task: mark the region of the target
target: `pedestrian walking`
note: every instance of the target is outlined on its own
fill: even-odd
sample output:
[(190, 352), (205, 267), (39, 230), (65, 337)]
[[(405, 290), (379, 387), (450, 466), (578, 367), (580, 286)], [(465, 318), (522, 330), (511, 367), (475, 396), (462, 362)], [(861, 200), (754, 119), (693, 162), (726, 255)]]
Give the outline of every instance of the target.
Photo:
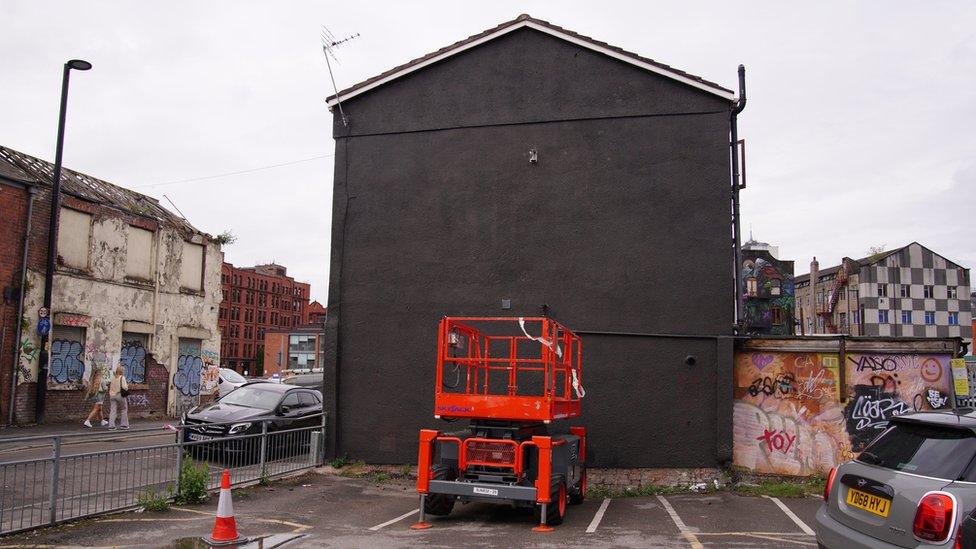
[(86, 400), (92, 404), (92, 408), (83, 423), (85, 427), (92, 428), (91, 422), (97, 418), (101, 419), (101, 425), (104, 426), (109, 423), (103, 416), (103, 402), (105, 398), (108, 386), (108, 380), (105, 379), (102, 368), (95, 367), (89, 382), (86, 393)]
[(121, 413), (120, 424), (120, 428), (124, 430), (129, 429), (129, 421), (127, 411), (127, 404), (128, 388), (126, 379), (124, 377), (124, 369), (119, 365), (115, 370), (114, 375), (110, 383), (108, 392), (110, 404), (109, 422), (109, 430), (116, 430), (116, 418), (119, 411)]

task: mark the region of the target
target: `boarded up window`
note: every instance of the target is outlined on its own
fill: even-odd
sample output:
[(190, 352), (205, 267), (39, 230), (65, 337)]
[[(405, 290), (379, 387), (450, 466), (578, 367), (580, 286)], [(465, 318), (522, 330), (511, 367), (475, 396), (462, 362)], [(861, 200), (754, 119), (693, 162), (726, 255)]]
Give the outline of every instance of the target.
[(182, 250), (181, 285), (184, 288), (198, 291), (202, 289), (203, 257), (203, 246), (184, 241)]
[(132, 226), (128, 226), (128, 234), (126, 258), (126, 276), (146, 280), (151, 280), (153, 273), (152, 265), (153, 237), (154, 233), (150, 231)]
[(125, 378), (132, 383), (145, 383), (146, 377), (146, 367), (145, 363), (148, 344), (148, 335), (146, 334), (123, 332), (119, 363), (123, 368)]
[(63, 207), (60, 211), (60, 217), (58, 233), (57, 251), (60, 263), (69, 267), (80, 269), (88, 269), (88, 264), (92, 217), (88, 214)]
[(51, 382), (60, 384), (69, 383), (77, 383), (81, 381), (84, 375), (85, 368), (84, 359), (85, 337), (85, 328), (81, 327), (55, 325), (51, 336), (49, 376)]

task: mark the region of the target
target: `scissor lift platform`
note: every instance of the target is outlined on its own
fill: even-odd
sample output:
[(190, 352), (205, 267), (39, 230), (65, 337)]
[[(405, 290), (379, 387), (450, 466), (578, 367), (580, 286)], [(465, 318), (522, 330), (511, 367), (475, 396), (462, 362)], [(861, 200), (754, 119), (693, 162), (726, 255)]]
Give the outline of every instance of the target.
[(439, 327), (435, 392), (435, 417), (444, 420), (470, 419), (469, 428), (456, 434), (424, 429), (420, 434), (417, 489), (421, 496), (421, 519), (413, 528), (431, 527), (424, 516), (450, 514), (455, 501), (494, 501), (535, 508), (539, 524), (536, 530), (551, 531), (551, 525), (561, 523), (568, 503), (581, 503), (586, 491), (585, 452), (585, 429), (571, 426), (569, 434), (549, 434), (548, 425), (553, 421), (580, 416), (584, 390), (582, 385), (581, 338), (551, 318), (455, 317), (442, 319)]

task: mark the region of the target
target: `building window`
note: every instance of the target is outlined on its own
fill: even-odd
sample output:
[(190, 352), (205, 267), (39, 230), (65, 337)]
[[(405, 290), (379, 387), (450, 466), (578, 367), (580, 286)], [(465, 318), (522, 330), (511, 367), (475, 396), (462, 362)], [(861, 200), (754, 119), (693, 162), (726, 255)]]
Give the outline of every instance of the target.
[(316, 358), (315, 354), (316, 340), (316, 336), (312, 335), (289, 335), (289, 352), (288, 369), (311, 369), (316, 367)]
[(879, 320), (879, 324), (888, 324), (889, 322), (889, 311), (887, 310), (879, 310), (878, 312)]
[(86, 213), (62, 207), (60, 211), (59, 228), (57, 238), (57, 252), (59, 263), (72, 268), (84, 270), (88, 269), (91, 232), (92, 216)]
[(855, 310), (856, 311), (852, 311), (852, 323), (855, 324), (859, 324), (860, 322), (859, 311)]
[(146, 379), (146, 367), (145, 360), (147, 352), (148, 342), (148, 335), (146, 334), (123, 332), (119, 363), (122, 367), (124, 372), (124, 376), (127, 381), (133, 383), (145, 383)]
[(817, 322), (818, 328), (820, 332), (823, 332), (825, 328), (824, 318), (821, 316), (822, 317), (818, 317)]
[(900, 297), (903, 298), (909, 298), (910, 296), (910, 286), (906, 284), (901, 284), (900, 287)]
[(857, 301), (859, 297), (859, 292), (858, 288), (854, 287), (853, 287), (849, 289), (849, 298), (853, 301)]
[(947, 298), (950, 299), (956, 299), (957, 297), (957, 287), (953, 286), (948, 286), (947, 289)]
[(82, 381), (85, 372), (84, 353), (86, 332), (84, 327), (54, 326), (51, 338), (49, 376), (54, 383), (77, 383)]
[(931, 285), (925, 285), (923, 288), (923, 297), (926, 298), (933, 298), (934, 294), (934, 287)]
[(781, 295), (781, 281), (777, 279), (773, 279), (771, 282), (770, 295), (777, 296)]
[(926, 311), (924, 314), (925, 320), (925, 324), (928, 325), (934, 325), (935, 323), (935, 313), (932, 311)]
[(154, 232), (133, 226), (129, 226), (127, 238), (125, 275), (129, 277), (148, 281), (152, 280), (153, 270), (153, 252)]
[(879, 297), (887, 297), (888, 295), (888, 291), (887, 284), (878, 284), (877, 295)]
[(949, 312), (948, 315), (948, 324), (951, 325), (958, 325), (958, 313), (956, 312)]
[(901, 313), (901, 324), (912, 324), (912, 311), (908, 310), (903, 310)]
[(198, 291), (202, 290), (204, 253), (204, 246), (187, 242), (184, 241), (182, 246), (181, 269), (180, 277), (181, 287), (189, 290)]

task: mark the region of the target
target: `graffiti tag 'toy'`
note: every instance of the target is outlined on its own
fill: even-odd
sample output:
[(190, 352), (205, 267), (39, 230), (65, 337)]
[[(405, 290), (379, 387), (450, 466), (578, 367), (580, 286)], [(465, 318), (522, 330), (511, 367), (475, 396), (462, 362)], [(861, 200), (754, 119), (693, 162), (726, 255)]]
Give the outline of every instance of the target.
[(797, 436), (791, 435), (783, 431), (779, 431), (764, 429), (764, 434), (755, 439), (767, 443), (767, 449), (771, 452), (774, 450), (784, 453), (788, 453)]

